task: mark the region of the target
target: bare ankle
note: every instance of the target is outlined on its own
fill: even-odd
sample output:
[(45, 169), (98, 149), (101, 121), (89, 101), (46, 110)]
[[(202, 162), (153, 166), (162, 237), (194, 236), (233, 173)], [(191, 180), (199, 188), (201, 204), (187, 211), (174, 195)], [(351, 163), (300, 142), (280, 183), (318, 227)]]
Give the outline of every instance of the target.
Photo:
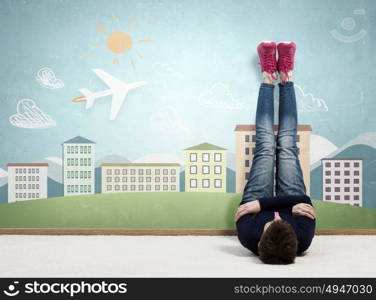
[(292, 81), (292, 72), (290, 72), (292, 71), (288, 72), (288, 74), (287, 74), (283, 72), (279, 72), (279, 76), (281, 81), (284, 82)]
[(271, 75), (267, 72), (263, 72), (262, 75), (263, 76), (262, 81), (264, 83), (273, 84), (273, 79)]

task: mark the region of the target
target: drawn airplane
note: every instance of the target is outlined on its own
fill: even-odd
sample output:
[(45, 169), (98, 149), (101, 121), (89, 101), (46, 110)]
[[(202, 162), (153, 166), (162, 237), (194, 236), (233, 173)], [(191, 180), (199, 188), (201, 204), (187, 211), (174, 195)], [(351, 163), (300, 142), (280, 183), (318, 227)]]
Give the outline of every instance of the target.
[(72, 100), (72, 102), (81, 102), (86, 101), (86, 110), (92, 107), (95, 99), (104, 97), (112, 94), (112, 99), (110, 116), (110, 120), (114, 120), (116, 117), (122, 105), (129, 90), (145, 85), (147, 82), (143, 81), (131, 83), (126, 83), (116, 78), (100, 69), (91, 69), (109, 87), (109, 89), (94, 93), (85, 88), (78, 89), (85, 96), (78, 97)]

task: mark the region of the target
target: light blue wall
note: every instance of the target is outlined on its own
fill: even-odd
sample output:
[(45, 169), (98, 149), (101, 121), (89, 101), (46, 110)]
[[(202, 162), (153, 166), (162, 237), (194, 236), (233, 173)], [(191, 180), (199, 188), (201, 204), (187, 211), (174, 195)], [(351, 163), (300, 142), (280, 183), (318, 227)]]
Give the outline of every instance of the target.
[[(61, 143), (77, 134), (97, 142), (97, 158), (111, 154), (120, 154), (132, 160), (149, 153), (163, 152), (182, 157), (184, 148), (203, 142), (209, 142), (234, 151), (234, 128), (236, 124), (251, 123), (255, 113), (259, 75), (255, 48), (260, 40), (294, 40), (297, 45), (295, 82), (306, 91), (325, 101), (329, 111), (300, 112), (299, 123), (311, 124), (314, 134), (321, 135), (339, 146), (363, 132), (376, 130), (375, 57), (376, 41), (376, 1), (310, 1), (247, 1), (243, 0), (201, 1), (147, 0), (107, 1), (29, 1), (1, 0), (0, 5), (0, 87), (0, 167), (4, 169), (7, 162), (31, 161), (48, 156), (61, 156)], [(146, 80), (149, 85), (130, 92), (116, 120), (109, 121), (110, 98), (99, 99), (91, 110), (84, 110), (84, 103), (71, 103), (72, 99), (80, 95), (77, 89), (87, 88), (93, 91), (103, 90), (107, 87), (91, 72), (91, 68), (99, 68), (127, 82)], [(51, 116), (57, 125), (46, 129), (26, 129), (12, 126), (8, 118), (15, 113), (18, 100), (26, 98), (33, 99), (40, 109)], [(242, 103), (242, 109), (233, 110), (201, 106), (198, 98), (219, 81), (228, 87), (233, 97)], [(136, 43), (130, 52), (116, 56), (104, 46), (106, 37), (97, 30), (96, 24), (104, 27), (107, 32), (122, 30), (129, 33), (135, 41), (149, 38), (154, 41), (147, 43)], [(60, 89), (49, 89), (41, 86), (35, 79), (38, 70), (49, 66), (66, 85)], [(351, 38), (353, 42), (346, 42), (333, 36), (332, 30)], [(365, 36), (356, 41), (358, 32), (365, 32)], [(130, 32), (125, 25), (130, 22), (134, 25)], [(115, 57), (120, 58), (120, 64), (112, 64)], [(112, 13), (116, 13), (119, 23), (113, 20)], [(231, 99), (231, 95), (220, 95), (225, 99)], [(164, 113), (155, 115), (160, 108)], [(162, 131), (167, 125), (173, 127)], [(101, 43), (93, 47), (92, 42)], [(166, 126), (165, 115), (169, 120)]]

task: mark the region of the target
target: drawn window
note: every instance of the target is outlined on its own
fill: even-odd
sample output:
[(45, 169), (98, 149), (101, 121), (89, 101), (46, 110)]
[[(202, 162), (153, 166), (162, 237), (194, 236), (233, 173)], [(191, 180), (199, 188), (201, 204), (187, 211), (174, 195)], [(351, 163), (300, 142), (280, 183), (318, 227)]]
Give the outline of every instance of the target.
[(215, 188), (221, 188), (222, 186), (222, 180), (220, 179), (216, 179), (214, 180), (215, 186)]
[(190, 187), (192, 188), (196, 188), (197, 186), (197, 180), (195, 179), (190, 179)]
[(209, 166), (208, 165), (204, 165), (203, 167), (202, 165), (202, 173), (205, 174), (209, 174)]
[(218, 165), (216, 167), (215, 165), (214, 172), (216, 174), (221, 174), (222, 172), (221, 171), (221, 167), (222, 166)]
[(203, 153), (202, 156), (202, 161), (207, 162), (209, 162), (209, 153)]
[(203, 179), (202, 182), (202, 187), (205, 188), (209, 188), (210, 184), (210, 180), (208, 179)]
[(214, 161), (217, 162), (221, 162), (222, 160), (222, 153), (215, 153), (214, 157)]
[(190, 174), (197, 174), (197, 166), (190, 166)]
[(192, 162), (196, 162), (197, 160), (197, 153), (190, 153), (190, 161)]

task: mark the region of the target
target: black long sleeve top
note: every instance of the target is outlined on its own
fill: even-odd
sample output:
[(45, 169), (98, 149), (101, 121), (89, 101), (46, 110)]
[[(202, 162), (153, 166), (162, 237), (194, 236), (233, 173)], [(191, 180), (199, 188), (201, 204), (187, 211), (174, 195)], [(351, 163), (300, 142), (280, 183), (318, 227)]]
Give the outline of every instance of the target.
[[(261, 210), (259, 213), (253, 214), (248, 214), (241, 217), (237, 222), (237, 223), (243, 218), (250, 218), (245, 224), (247, 224), (246, 233), (246, 243), (241, 243), (246, 247), (254, 253), (254, 254), (259, 255), (258, 250), (258, 243), (261, 237), (265, 223), (266, 223), (274, 219), (274, 211), (278, 211), (281, 218), (285, 220), (291, 224), (297, 236), (298, 242), (298, 247), (297, 254), (300, 254), (306, 250), (310, 245), (314, 235), (316, 223), (316, 219), (312, 219), (305, 216), (294, 217), (292, 214), (292, 208), (295, 204), (302, 203), (313, 205), (309, 196), (305, 195), (292, 195), (290, 196), (282, 196), (266, 197), (259, 199)], [(249, 201), (241, 201), (240, 205), (245, 203)]]

